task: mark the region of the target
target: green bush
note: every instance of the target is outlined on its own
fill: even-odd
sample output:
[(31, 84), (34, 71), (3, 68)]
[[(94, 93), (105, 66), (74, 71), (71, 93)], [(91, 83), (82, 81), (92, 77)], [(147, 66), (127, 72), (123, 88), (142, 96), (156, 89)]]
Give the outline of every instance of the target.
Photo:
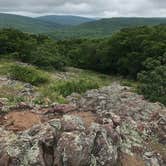
[(48, 82), (48, 76), (46, 74), (39, 70), (34, 67), (30, 66), (16, 65), (12, 65), (9, 71), (10, 77), (17, 80), (25, 82), (30, 83), (33, 85), (36, 85)]
[(144, 64), (146, 68), (146, 71), (142, 71), (142, 72), (138, 74), (138, 78), (141, 83), (139, 89), (139, 90), (144, 96), (152, 101), (158, 101), (164, 104), (166, 104), (166, 58), (165, 60), (166, 54), (162, 57), (157, 58), (159, 59), (148, 58)]
[(55, 91), (60, 95), (64, 96), (65, 97), (73, 93), (74, 92), (78, 93), (82, 93), (90, 89), (94, 89), (99, 88), (99, 86), (97, 82), (90, 80), (81, 79), (79, 80), (74, 80), (62, 82), (63, 81), (58, 82), (57, 84), (53, 86), (54, 91)]

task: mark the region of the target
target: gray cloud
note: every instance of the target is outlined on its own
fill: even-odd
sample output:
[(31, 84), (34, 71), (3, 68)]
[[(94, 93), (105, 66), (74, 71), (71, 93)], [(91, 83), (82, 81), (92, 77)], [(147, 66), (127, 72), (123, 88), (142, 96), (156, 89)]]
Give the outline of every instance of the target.
[(152, 16), (161, 17), (166, 17), (166, 1), (164, 0), (0, 0), (0, 12), (6, 12), (18, 14), (36, 16), (36, 15), (53, 14), (69, 14), (86, 16), (99, 17), (108, 17), (129, 16), (137, 16), (154, 17)]

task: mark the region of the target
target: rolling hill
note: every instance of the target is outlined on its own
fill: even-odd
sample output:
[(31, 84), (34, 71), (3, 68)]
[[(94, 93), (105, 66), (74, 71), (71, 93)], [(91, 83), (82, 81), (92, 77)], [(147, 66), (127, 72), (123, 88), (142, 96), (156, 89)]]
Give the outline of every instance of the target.
[(70, 38), (80, 38), (84, 37), (85, 38), (90, 37), (95, 38), (106, 37), (112, 35), (112, 33), (117, 31), (123, 28), (138, 26), (149, 25), (149, 26), (161, 24), (166, 24), (166, 18), (111, 18), (107, 19), (103, 19), (90, 22), (86, 23), (73, 27), (59, 29), (55, 31), (56, 32), (49, 34), (55, 38), (59, 39)]
[(97, 20), (89, 18), (74, 16), (69, 16), (61, 15), (63, 16), (51, 15), (34, 18), (16, 15), (8, 14), (1, 14), (0, 12), (0, 28), (4, 28), (8, 27), (15, 28), (21, 30), (25, 32), (38, 33), (42, 33), (48, 35), (53, 38), (56, 39), (60, 39), (81, 38), (101, 38), (110, 36), (113, 33), (123, 28), (138, 26), (149, 25), (149, 26), (161, 24), (166, 24), (166, 18), (133, 18), (135, 17), (130, 18), (124, 17), (103, 19)]
[(95, 19), (84, 17), (77, 16), (65, 15), (49, 15), (45, 16), (37, 17), (37, 19), (43, 21), (53, 23), (57, 23), (62, 25), (66, 25), (73, 26), (78, 25), (89, 22), (94, 21), (95, 21)]
[(22, 16), (10, 14), (4, 14), (0, 13), (0, 28), (15, 28), (21, 30), (25, 32), (38, 33), (46, 33), (55, 30), (55, 28), (58, 28), (62, 26), (55, 23), (51, 23), (42, 21), (29, 17)]

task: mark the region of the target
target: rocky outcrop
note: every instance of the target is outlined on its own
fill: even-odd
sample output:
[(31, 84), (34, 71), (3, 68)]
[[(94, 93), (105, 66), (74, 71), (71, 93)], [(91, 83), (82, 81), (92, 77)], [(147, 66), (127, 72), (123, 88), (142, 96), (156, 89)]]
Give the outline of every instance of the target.
[[(145, 165), (166, 165), (166, 147), (165, 143), (166, 137), (166, 108), (162, 104), (158, 103), (151, 103), (144, 99), (144, 97), (135, 93), (128, 87), (121, 86), (117, 83), (113, 83), (112, 86), (102, 88), (97, 90), (92, 90), (87, 92), (82, 96), (77, 95), (79, 94), (74, 94), (68, 97), (68, 100), (77, 106), (79, 111), (90, 111), (94, 113), (98, 116), (98, 123), (103, 124), (103, 126), (106, 122), (106, 129), (109, 135), (109, 130), (115, 144), (118, 139), (119, 141), (118, 147), (120, 154), (119, 152), (119, 157), (128, 155), (131, 156), (136, 156), (137, 159), (140, 158), (144, 161)], [(151, 154), (148, 158), (147, 154)], [(141, 161), (137, 163), (142, 163)]]
[(116, 163), (118, 155), (117, 152), (117, 146), (113, 144), (113, 140), (107, 133), (103, 126), (95, 123), (93, 123), (86, 131), (83, 121), (78, 117), (71, 115), (64, 115), (62, 119), (55, 119), (43, 124), (34, 126), (34, 127), (21, 133), (14, 134), (13, 132), (6, 131), (1, 128), (1, 132), (0, 145), (1, 145), (0, 152), (0, 161), (1, 165), (26, 165), (24, 166), (33, 165), (40, 165), (49, 166), (54, 165), (61, 166), (65, 165), (78, 166), (83, 166), (96, 164), (101, 165), (110, 165), (110, 163)]
[(143, 97), (132, 92), (130, 88), (121, 86), (117, 83), (97, 90), (92, 90), (87, 92), (82, 96), (75, 94), (68, 97), (71, 105), (57, 105), (43, 111), (41, 110), (37, 112), (42, 117), (48, 120), (40, 121), (32, 127), (15, 132), (9, 128), (3, 125), (0, 128), (0, 166), (103, 166), (113, 166), (117, 165), (122, 166), (163, 166), (166, 164), (165, 155), (166, 116), (165, 115), (166, 111), (164, 106), (158, 103), (151, 103), (143, 99)]

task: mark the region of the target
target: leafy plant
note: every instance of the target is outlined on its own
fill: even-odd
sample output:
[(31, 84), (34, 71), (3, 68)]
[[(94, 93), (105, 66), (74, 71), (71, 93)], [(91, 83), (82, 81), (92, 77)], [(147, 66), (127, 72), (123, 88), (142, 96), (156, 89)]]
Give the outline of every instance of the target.
[(144, 62), (145, 68), (148, 70), (142, 72), (138, 74), (138, 78), (141, 83), (139, 87), (139, 91), (147, 98), (153, 101), (159, 101), (164, 104), (166, 104), (166, 61), (165, 56), (161, 57), (157, 58), (159, 59), (153, 59), (151, 58), (146, 60), (145, 64)]

